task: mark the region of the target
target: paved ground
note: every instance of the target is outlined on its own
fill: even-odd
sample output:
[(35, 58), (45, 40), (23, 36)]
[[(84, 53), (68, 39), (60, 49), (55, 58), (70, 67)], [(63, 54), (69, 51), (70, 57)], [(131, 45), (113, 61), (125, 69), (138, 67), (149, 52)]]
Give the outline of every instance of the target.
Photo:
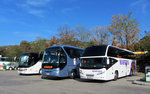
[(104, 81), (93, 81), (76, 79), (76, 80), (69, 79), (55, 80), (51, 80), (41, 79), (41, 76), (39, 75), (25, 76), (21, 76), (17, 74), (17, 71), (0, 71), (0, 94), (150, 94), (150, 86), (137, 85), (133, 84), (132, 85), (132, 81), (136, 79), (141, 79), (139, 78), (143, 77), (143, 74), (138, 74), (135, 76), (122, 78), (116, 81), (102, 82)]

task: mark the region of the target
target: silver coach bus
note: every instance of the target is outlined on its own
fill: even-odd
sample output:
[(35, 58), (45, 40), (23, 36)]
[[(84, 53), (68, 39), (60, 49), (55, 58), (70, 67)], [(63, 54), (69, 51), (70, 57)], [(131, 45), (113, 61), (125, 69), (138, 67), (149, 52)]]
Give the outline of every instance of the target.
[(42, 77), (69, 77), (73, 79), (78, 76), (79, 76), (79, 65), (80, 61), (79, 58), (81, 55), (83, 51), (83, 49), (82, 48), (66, 45), (55, 45), (57, 46), (52, 46), (46, 49), (43, 56), (42, 65)]

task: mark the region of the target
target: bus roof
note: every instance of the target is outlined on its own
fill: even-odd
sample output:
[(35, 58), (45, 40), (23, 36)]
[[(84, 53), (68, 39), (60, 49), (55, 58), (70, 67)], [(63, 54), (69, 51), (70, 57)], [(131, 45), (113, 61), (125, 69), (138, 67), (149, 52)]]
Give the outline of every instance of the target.
[(120, 51), (129, 53), (133, 55), (135, 54), (133, 52), (126, 49), (119, 48), (114, 46), (108, 45), (97, 45), (95, 46), (90, 46), (86, 48), (83, 54), (82, 59), (83, 57), (87, 57), (91, 56), (89, 57), (94, 56), (107, 56), (107, 52), (109, 48), (110, 47), (120, 50)]
[(108, 45), (109, 46), (122, 50), (126, 51), (133, 54), (135, 53), (129, 50), (117, 47), (116, 46)]
[(55, 46), (51, 46), (47, 48), (56, 47), (68, 47), (72, 48), (79, 49), (83, 50), (83, 48), (73, 46), (67, 45), (53, 45)]

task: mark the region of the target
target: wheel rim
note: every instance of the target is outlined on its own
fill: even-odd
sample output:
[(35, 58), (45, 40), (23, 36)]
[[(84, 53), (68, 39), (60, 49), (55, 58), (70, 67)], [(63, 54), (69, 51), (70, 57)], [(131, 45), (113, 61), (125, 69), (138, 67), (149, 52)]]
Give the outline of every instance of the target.
[(118, 78), (118, 74), (119, 73), (115, 72), (114, 80), (117, 80)]
[(9, 69), (10, 70), (12, 70), (11, 66)]
[(71, 72), (70, 76), (72, 76), (70, 77), (74, 79), (75, 77), (75, 72)]

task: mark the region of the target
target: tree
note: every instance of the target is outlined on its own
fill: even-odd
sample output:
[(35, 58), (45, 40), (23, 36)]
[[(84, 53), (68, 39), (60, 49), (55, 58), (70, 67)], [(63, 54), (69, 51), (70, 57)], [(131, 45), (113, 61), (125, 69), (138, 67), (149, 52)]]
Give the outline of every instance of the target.
[(8, 57), (19, 57), (21, 55), (22, 51), (22, 50), (19, 46), (15, 45), (14, 46), (10, 46), (6, 48), (8, 49), (5, 51), (5, 56)]
[(4, 56), (3, 55), (5, 54), (6, 48), (7, 47), (0, 47), (0, 55)]
[(146, 36), (142, 38), (139, 42), (141, 46), (141, 50), (144, 51), (149, 51), (150, 53), (150, 31), (145, 31), (146, 35)]
[(74, 45), (75, 46), (77, 42), (78, 41), (76, 35), (77, 37), (77, 33), (73, 30), (69, 29), (71, 28), (66, 25), (63, 27), (59, 27), (58, 30), (60, 33), (58, 34), (59, 38), (59, 43), (57, 44), (63, 44), (70, 45)]
[(137, 58), (137, 65), (139, 65), (139, 70), (143, 72), (144, 72), (145, 66), (150, 65), (150, 31), (145, 32), (146, 34), (146, 36), (141, 39), (138, 43), (140, 47), (138, 48), (140, 48), (139, 51), (148, 51), (148, 54), (144, 55), (141, 56)]
[(45, 47), (44, 45), (45, 49), (50, 46), (56, 45), (58, 43), (58, 39), (54, 36), (52, 36), (51, 39), (45, 42)]
[(20, 46), (23, 52), (30, 52), (31, 48), (30, 42), (29, 44), (28, 42), (24, 40), (24, 42), (23, 40), (20, 44)]
[(30, 43), (31, 48), (30, 51), (31, 52), (43, 52), (45, 49), (45, 45), (44, 47), (46, 40), (45, 38), (42, 38), (38, 36), (36, 39), (36, 41)]
[(89, 31), (86, 27), (77, 25), (76, 27), (78, 38), (81, 42), (87, 42), (91, 40), (89, 40), (90, 34), (91, 36), (90, 29)]
[(129, 49), (132, 47), (130, 45), (135, 42), (139, 39), (139, 33), (140, 31), (138, 22), (134, 19), (131, 18), (132, 14), (132, 11), (131, 13), (130, 11), (128, 15), (122, 15), (112, 16), (112, 23), (109, 27), (109, 31), (113, 36), (113, 37), (117, 38), (118, 42), (121, 46), (122, 47), (126, 46), (128, 50)]
[(76, 27), (77, 37), (78, 41), (79, 39), (78, 44), (78, 46), (82, 48), (85, 48), (89, 46), (90, 45), (92, 44), (89, 44), (94, 42), (90, 42), (90, 36), (91, 34), (89, 29), (83, 26), (81, 26), (77, 25)]
[(95, 28), (91, 29), (91, 33), (92, 32), (90, 37), (89, 37), (92, 42), (94, 42), (95, 46), (96, 45), (108, 44), (110, 40), (109, 37), (110, 35), (108, 31), (108, 28), (103, 26), (96, 26)]

